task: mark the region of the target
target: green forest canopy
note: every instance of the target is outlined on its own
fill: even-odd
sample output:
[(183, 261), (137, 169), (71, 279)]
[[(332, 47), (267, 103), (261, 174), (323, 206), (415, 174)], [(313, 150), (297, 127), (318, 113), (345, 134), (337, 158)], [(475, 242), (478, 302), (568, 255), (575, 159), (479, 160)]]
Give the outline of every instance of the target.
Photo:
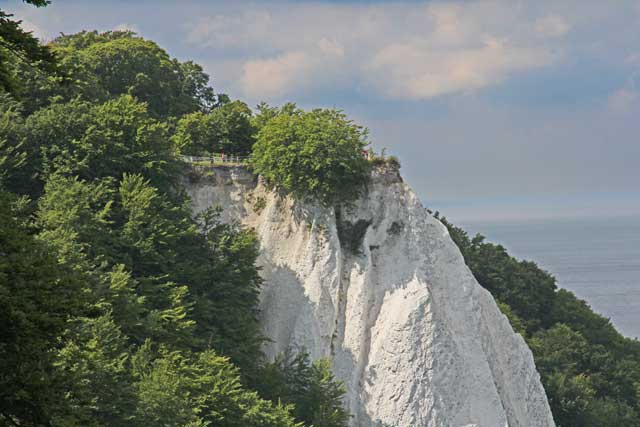
[[(365, 131), (334, 110), (301, 111), (291, 104), (278, 109), (262, 105), (255, 115), (246, 104), (215, 93), (199, 65), (175, 60), (154, 43), (129, 32), (84, 32), (63, 36), (35, 50), (55, 58), (54, 70), (33, 65), (42, 58), (1, 50), (4, 81), (0, 103), (0, 322), (0, 422), (28, 426), (162, 426), (291, 426), (300, 424), (332, 427), (346, 425), (348, 417), (341, 405), (344, 387), (332, 377), (328, 361), (311, 361), (304, 351), (266, 361), (260, 351), (264, 338), (255, 317), (261, 280), (256, 267), (257, 243), (254, 232), (222, 223), (214, 209), (193, 220), (187, 198), (180, 188), (181, 165), (176, 155), (222, 150), (253, 153), (256, 171), (264, 174), (275, 187), (307, 198), (310, 189), (319, 189), (324, 203), (336, 203), (356, 195), (369, 169), (359, 152), (365, 145)], [(514, 260), (502, 247), (468, 235), (443, 219), (476, 278), (493, 296), (532, 349), (558, 426), (640, 426), (640, 343), (621, 336), (608, 322), (569, 292), (556, 287), (554, 278), (531, 262)], [(333, 185), (351, 182), (346, 195), (332, 192)], [(30, 39), (0, 19), (0, 28)], [(274, 163), (274, 155), (287, 159), (288, 171)]]
[[(334, 379), (327, 361), (311, 362), (302, 349), (291, 362), (267, 362), (261, 352), (263, 338), (256, 319), (260, 277), (256, 266), (257, 244), (254, 232), (220, 222), (217, 210), (209, 210), (194, 220), (179, 179), (183, 167), (176, 155), (176, 121), (194, 114), (235, 117), (235, 104), (210, 89), (207, 77), (196, 64), (178, 62), (153, 43), (128, 32), (85, 32), (56, 39), (49, 46), (66, 78), (37, 71), (21, 61), (12, 61), (8, 67), (17, 89), (0, 93), (0, 322), (0, 423), (27, 426), (286, 426), (309, 425), (344, 426), (348, 418), (340, 402), (345, 389)], [(231, 131), (225, 139), (240, 138)]]

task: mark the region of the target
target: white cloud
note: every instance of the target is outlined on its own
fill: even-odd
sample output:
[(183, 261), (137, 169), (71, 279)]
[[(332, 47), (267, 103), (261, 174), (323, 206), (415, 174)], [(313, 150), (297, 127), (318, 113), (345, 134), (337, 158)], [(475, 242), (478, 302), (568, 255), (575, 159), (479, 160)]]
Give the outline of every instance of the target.
[(254, 60), (247, 61), (244, 65), (241, 83), (244, 92), (252, 96), (261, 98), (280, 97), (288, 91), (298, 89), (306, 82), (305, 76), (311, 73), (314, 67), (313, 60), (304, 52), (289, 52), (274, 58)]
[(191, 43), (218, 49), (228, 49), (247, 48), (252, 46), (256, 41), (265, 40), (273, 24), (272, 14), (266, 10), (255, 10), (247, 9), (235, 15), (218, 14), (210, 16), (199, 17), (195, 23), (188, 32), (187, 40)]
[(21, 27), (25, 30), (32, 33), (36, 37), (42, 42), (46, 43), (54, 39), (58, 35), (49, 29), (45, 26), (30, 19), (22, 19)]
[(618, 113), (625, 113), (630, 111), (637, 104), (640, 99), (640, 93), (632, 88), (623, 88), (614, 92), (609, 96), (608, 101), (608, 106), (611, 111)]
[(553, 58), (552, 54), (540, 49), (511, 47), (499, 40), (489, 39), (482, 46), (439, 51), (433, 51), (428, 48), (409, 44), (388, 46), (377, 53), (371, 62), (369, 75), (372, 84), (389, 97), (411, 99), (423, 99), (450, 93), (463, 92), (482, 88), (497, 83), (511, 73), (548, 64)]
[(29, 20), (22, 20), (22, 22), (21, 27), (25, 30), (33, 33), (33, 35), (39, 38), (43, 37), (45, 35), (45, 31), (39, 26), (33, 22)]
[(448, 4), (433, 4), (425, 9), (425, 14), (427, 26), (432, 29), (429, 36), (434, 44), (446, 45), (466, 43), (480, 32), (473, 17), (464, 13), (464, 9), (462, 5)]
[(623, 86), (611, 93), (607, 100), (607, 106), (609, 111), (620, 114), (633, 112), (635, 115), (640, 107), (640, 54), (637, 52), (632, 52), (625, 57), (623, 62), (631, 68)]
[(566, 20), (560, 16), (554, 15), (550, 15), (544, 17), (537, 20), (535, 24), (535, 30), (540, 36), (547, 37), (560, 37), (565, 35), (570, 29), (570, 27)]
[(536, 20), (507, 0), (490, 0), (485, 2), (460, 3), (384, 4), (380, 5), (276, 4), (264, 9), (259, 6), (221, 11), (212, 16), (198, 18), (187, 36), (191, 44), (223, 51), (232, 50), (237, 68), (223, 84), (237, 88), (245, 97), (278, 100), (304, 92), (320, 91), (327, 88), (346, 89), (354, 85), (374, 91), (381, 96), (408, 99), (425, 99), (441, 95), (472, 91), (496, 84), (513, 74), (549, 64), (557, 57), (546, 38), (564, 36), (570, 27), (557, 15), (545, 15)]
[(338, 42), (334, 40), (330, 40), (324, 37), (318, 41), (318, 46), (323, 53), (340, 57), (344, 57), (344, 49), (342, 45)]
[(633, 66), (639, 66), (640, 64), (640, 53), (638, 52), (634, 52), (632, 53), (627, 55), (625, 58), (624, 63)]
[(272, 58), (248, 60), (243, 64), (240, 85), (244, 94), (251, 97), (263, 99), (276, 98), (281, 98), (294, 91), (303, 91), (312, 86), (329, 82), (328, 76), (334, 75), (345, 55), (344, 48), (337, 42), (323, 37), (317, 43), (306, 50), (289, 51)]

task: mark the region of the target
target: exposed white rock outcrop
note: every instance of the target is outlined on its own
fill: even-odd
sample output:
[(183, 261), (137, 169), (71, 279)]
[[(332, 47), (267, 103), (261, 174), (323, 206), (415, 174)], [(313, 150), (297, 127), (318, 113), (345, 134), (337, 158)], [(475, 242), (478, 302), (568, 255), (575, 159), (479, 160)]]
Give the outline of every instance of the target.
[(270, 357), (292, 346), (305, 346), (313, 358), (332, 357), (336, 374), (348, 387), (347, 405), (353, 415), (352, 426), (434, 426), (522, 427), (553, 426), (554, 422), (530, 352), (521, 336), (515, 333), (489, 293), (476, 282), (444, 226), (428, 213), (411, 190), (395, 171), (375, 172), (367, 193), (350, 208), (341, 211), (298, 203), (269, 191), (244, 168), (213, 168), (208, 177), (186, 184), (196, 212), (219, 203), (224, 209), (224, 217), (254, 228), (260, 237), (262, 274), (266, 280), (261, 296), (262, 324), (266, 335), (274, 341), (265, 348)]

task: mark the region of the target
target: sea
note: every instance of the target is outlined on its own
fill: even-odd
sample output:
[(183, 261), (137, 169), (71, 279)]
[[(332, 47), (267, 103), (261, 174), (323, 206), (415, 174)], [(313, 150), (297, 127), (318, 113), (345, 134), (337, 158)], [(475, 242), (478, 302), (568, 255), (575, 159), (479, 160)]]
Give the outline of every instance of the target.
[(610, 319), (619, 332), (630, 338), (640, 338), (640, 216), (620, 217), (591, 217), (536, 220), (466, 222), (459, 225), (471, 235), (478, 233), (485, 235), (488, 241), (503, 245), (513, 257), (533, 261), (556, 277), (558, 286), (568, 289), (584, 300), (598, 313)]

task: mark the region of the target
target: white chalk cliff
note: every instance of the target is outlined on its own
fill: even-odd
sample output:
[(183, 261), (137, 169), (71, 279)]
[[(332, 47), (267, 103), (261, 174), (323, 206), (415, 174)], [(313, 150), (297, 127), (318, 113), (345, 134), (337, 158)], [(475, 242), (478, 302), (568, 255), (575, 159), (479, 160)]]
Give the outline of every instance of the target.
[(347, 403), (353, 426), (437, 427), (518, 427), (555, 426), (531, 353), (521, 336), (515, 333), (490, 294), (477, 283), (444, 226), (427, 212), (396, 171), (375, 171), (367, 192), (349, 209), (340, 210), (299, 203), (273, 193), (242, 167), (213, 169), (199, 179), (186, 183), (196, 212), (217, 204), (224, 208), (223, 218), (254, 228), (260, 238), (261, 252), (259, 259), (265, 283), (261, 297), (261, 319), (265, 334), (272, 340), (264, 350), (271, 357), (291, 347), (306, 347), (313, 358), (328, 357), (333, 359), (335, 373), (348, 387)]

